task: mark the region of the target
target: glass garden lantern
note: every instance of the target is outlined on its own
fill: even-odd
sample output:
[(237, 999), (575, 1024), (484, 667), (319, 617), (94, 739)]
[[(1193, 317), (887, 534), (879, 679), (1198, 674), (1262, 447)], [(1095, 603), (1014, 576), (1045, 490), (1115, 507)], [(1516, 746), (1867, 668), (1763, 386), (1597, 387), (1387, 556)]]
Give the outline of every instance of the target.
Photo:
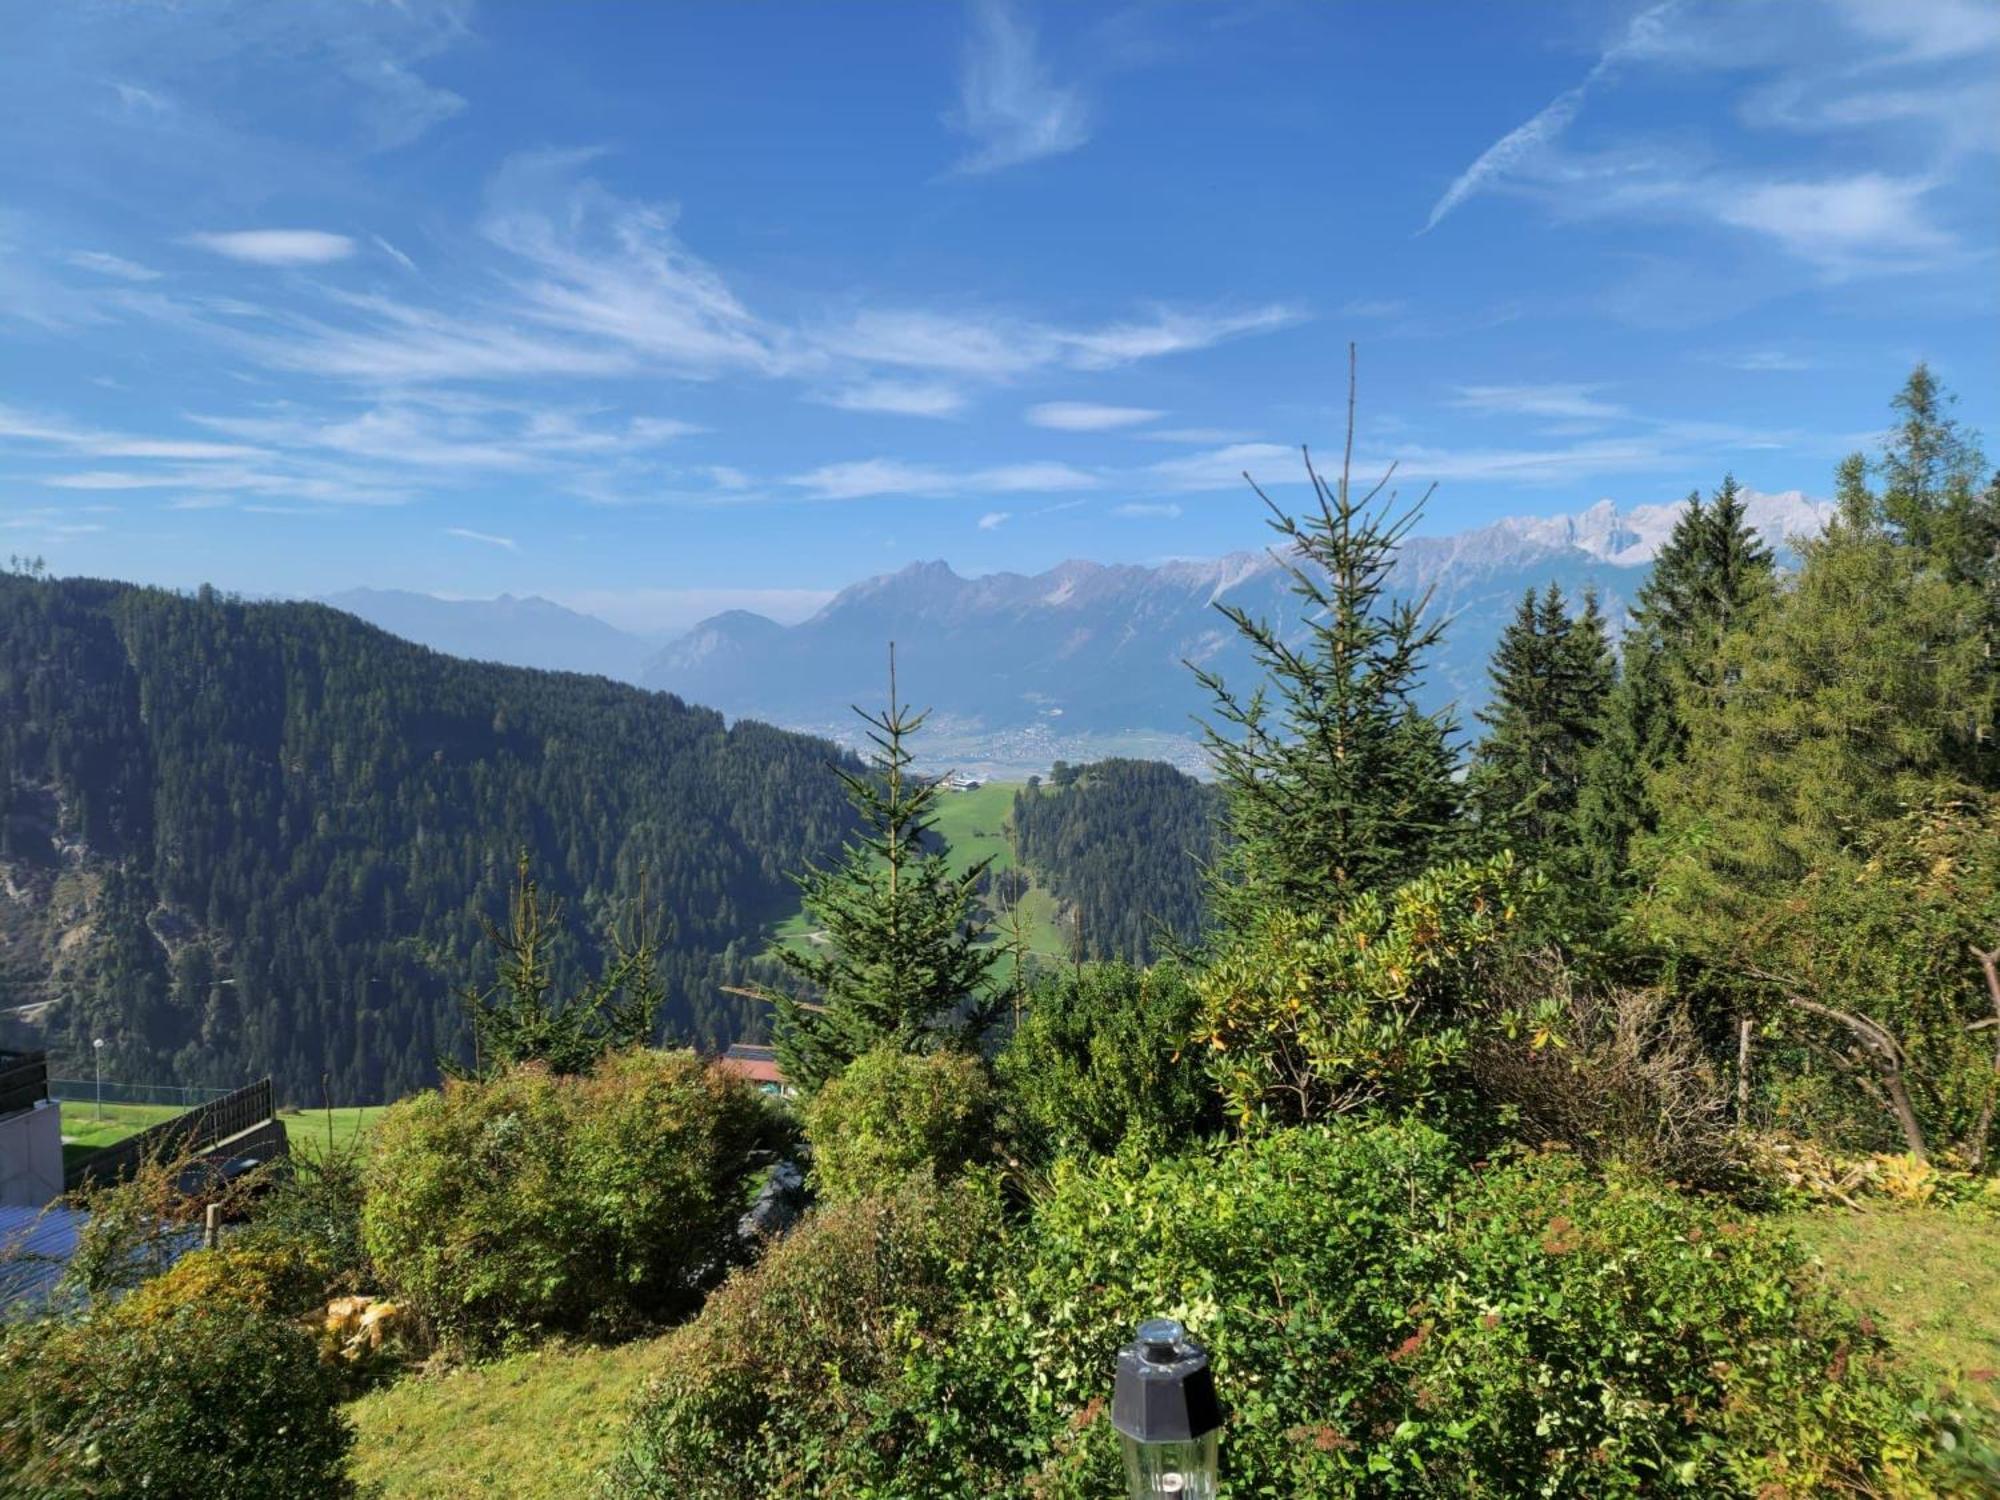
[(1215, 1500), (1219, 1481), (1218, 1436), (1221, 1414), (1208, 1357), (1177, 1320), (1158, 1317), (1139, 1323), (1136, 1342), (1119, 1350), (1112, 1417), (1122, 1442), (1131, 1500)]

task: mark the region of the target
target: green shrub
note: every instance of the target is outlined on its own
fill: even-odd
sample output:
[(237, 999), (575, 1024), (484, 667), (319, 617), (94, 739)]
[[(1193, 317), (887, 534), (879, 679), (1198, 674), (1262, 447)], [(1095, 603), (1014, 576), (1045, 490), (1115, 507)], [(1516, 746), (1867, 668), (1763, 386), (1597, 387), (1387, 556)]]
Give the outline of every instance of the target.
[(613, 1054), (588, 1076), (559, 1078), (533, 1064), (485, 1081), (454, 1081), (391, 1107), (373, 1130), (362, 1228), (368, 1254), (393, 1287), (447, 1342), (483, 1350), (559, 1331), (608, 1336), (687, 1312), (740, 1255), (734, 1226), (747, 1205), (749, 1180), (777, 1137), (777, 1125), (761, 1097), (735, 1076), (686, 1052)]
[(117, 1304), (82, 1320), (25, 1326), (0, 1337), (0, 1496), (56, 1500), (324, 1500), (354, 1493), (343, 1472), (353, 1433), (339, 1409), (338, 1374), (322, 1364), (308, 1333), (237, 1298), (219, 1297), (203, 1302)]
[(888, 1046), (865, 1053), (822, 1087), (805, 1108), (805, 1133), (813, 1154), (812, 1178), (821, 1194), (838, 1202), (882, 1191), (914, 1172), (927, 1170), (940, 1179), (949, 1178), (990, 1149), (994, 1091), (981, 1061), (955, 1050), (916, 1056)]
[(1233, 1494), (1617, 1495), (1659, 1492), (1770, 1497), (1834, 1492), (1931, 1494), (1919, 1470), (1932, 1436), (1877, 1334), (1826, 1288), (1792, 1243), (1733, 1214), (1651, 1187), (1598, 1181), (1570, 1156), (1531, 1157), (1473, 1174), (1460, 1173), (1445, 1137), (1416, 1127), (1288, 1130), (1204, 1156), (1147, 1166), (1134, 1155), (1058, 1171), (1054, 1190), (971, 1301), (951, 1343), (920, 1346), (903, 1378), (904, 1400), (933, 1414), (922, 1443), (904, 1456), (905, 1495), (970, 1496), (1028, 1486), (1045, 1498), (1118, 1493), (1116, 1442), (1103, 1415), (1110, 1354), (1145, 1314), (1178, 1316), (1211, 1348), (1226, 1408), (1225, 1461)]
[(1157, 1151), (1173, 1149), (1222, 1127), (1220, 1102), (1189, 1039), (1198, 1013), (1199, 998), (1182, 971), (1170, 963), (1143, 970), (1123, 963), (1105, 963), (1064, 972), (1035, 985), (1022, 1022), (996, 1060), (1009, 1148), (1022, 1160), (1043, 1165), (1060, 1155), (1109, 1153), (1130, 1137)]
[(255, 1312), (295, 1318), (323, 1311), (325, 1272), (300, 1246), (248, 1245), (232, 1241), (220, 1249), (192, 1251), (165, 1272), (139, 1285), (119, 1305), (120, 1316), (128, 1321), (170, 1319), (181, 1307), (200, 1306), (217, 1301), (233, 1301)]
[(1479, 1176), (1456, 1198), (1449, 1232), (1412, 1263), (1411, 1345), (1400, 1364), (1425, 1431), (1410, 1438), (1431, 1481), (1448, 1493), (1513, 1493), (1548, 1484), (1578, 1494), (1634, 1493), (1669, 1483), (1703, 1494), (1786, 1495), (1925, 1493), (1917, 1462), (1927, 1436), (1908, 1410), (1916, 1388), (1893, 1364), (1884, 1338), (1827, 1284), (1786, 1234), (1733, 1210), (1635, 1182), (1599, 1181), (1569, 1154), (1531, 1157)]
[(1224, 1459), (1232, 1495), (1604, 1496), (1677, 1493), (1769, 1499), (1822, 1494), (1949, 1496), (1993, 1481), (1989, 1449), (1922, 1404), (1873, 1325), (1836, 1295), (1792, 1241), (1731, 1207), (1591, 1171), (1570, 1153), (1534, 1154), (1472, 1169), (1453, 1140), (1426, 1127), (1347, 1124), (1276, 1131), (1167, 1162), (1132, 1149), (1095, 1161), (1061, 1160), (1027, 1220), (1004, 1234), (916, 1178), (896, 1198), (834, 1206), (724, 1289), (673, 1344), (660, 1382), (643, 1401), (609, 1494), (739, 1500), (778, 1493), (963, 1500), (1004, 1492), (1077, 1500), (1122, 1492), (1116, 1441), (1106, 1416), (1112, 1354), (1144, 1315), (1178, 1316), (1210, 1347), (1225, 1408)]
[(1505, 854), (1484, 864), (1457, 862), (1428, 871), (1385, 894), (1367, 890), (1336, 914), (1267, 909), (1221, 946), (1195, 980), (1202, 1002), (1194, 1032), (1231, 1119), (1243, 1124), (1308, 1122), (1368, 1109), (1409, 1110), (1431, 1104), (1465, 1054), (1483, 970), (1501, 957), (1521, 927), (1515, 899), (1527, 882)]
[(233, 1238), (233, 1244), (299, 1252), (321, 1270), (320, 1299), (373, 1290), (375, 1278), (362, 1233), (362, 1212), (365, 1194), (364, 1160), (360, 1151), (352, 1146), (344, 1149), (294, 1149), (274, 1170), (251, 1201), (249, 1221)]
[(669, 1340), (658, 1375), (638, 1402), (624, 1449), (605, 1477), (602, 1493), (618, 1500), (758, 1500), (774, 1495), (851, 1494), (868, 1484), (873, 1494), (912, 1493), (883, 1488), (897, 1472), (902, 1452), (931, 1414), (899, 1398), (899, 1374), (913, 1346), (950, 1338), (971, 1270), (998, 1243), (998, 1199), (980, 1182), (940, 1185), (918, 1175), (880, 1196), (831, 1204), (817, 1210), (752, 1268), (741, 1270), (711, 1296), (701, 1315)]

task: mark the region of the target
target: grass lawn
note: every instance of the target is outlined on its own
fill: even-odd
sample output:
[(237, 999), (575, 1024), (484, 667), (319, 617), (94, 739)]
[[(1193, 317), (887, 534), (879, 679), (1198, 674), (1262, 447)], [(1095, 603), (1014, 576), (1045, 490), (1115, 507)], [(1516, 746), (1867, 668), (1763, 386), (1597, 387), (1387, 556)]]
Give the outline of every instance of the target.
[(94, 1102), (66, 1099), (61, 1102), (61, 1125), (65, 1168), (100, 1150), (185, 1111), (182, 1106), (107, 1103), (102, 1106), (102, 1119)]
[[(1926, 1374), (2000, 1408), (2000, 1315), (2000, 1219), (1939, 1209), (1895, 1209), (1860, 1214), (1839, 1210), (1792, 1214), (1784, 1221), (1823, 1261), (1831, 1275), (1880, 1320), (1898, 1347)], [(1967, 1379), (1967, 1372), (1985, 1372), (1986, 1379)]]
[[(115, 1144), (151, 1126), (185, 1112), (182, 1106), (105, 1103), (100, 1121), (93, 1101), (63, 1100), (61, 1109), (66, 1168), (99, 1150)], [(324, 1111), (281, 1110), (278, 1117), (284, 1122), (293, 1146), (325, 1146), (327, 1137)], [(334, 1141), (337, 1147), (346, 1147), (381, 1114), (382, 1106), (337, 1108), (332, 1112)]]
[(364, 1491), (386, 1500), (452, 1500), (477, 1495), (519, 1500), (567, 1500), (590, 1493), (590, 1475), (613, 1455), (625, 1427), (626, 1406), (653, 1367), (658, 1341), (642, 1341), (611, 1349), (544, 1350), (432, 1377), (412, 1377), (351, 1402), (347, 1409), (360, 1434), (350, 1469)]
[[(318, 1108), (302, 1109), (287, 1108), (278, 1111), (278, 1118), (285, 1125), (289, 1141), (294, 1149), (325, 1149), (328, 1143), (328, 1112)], [(336, 1149), (346, 1149), (379, 1118), (386, 1106), (335, 1107), (332, 1111), (332, 1142)]]

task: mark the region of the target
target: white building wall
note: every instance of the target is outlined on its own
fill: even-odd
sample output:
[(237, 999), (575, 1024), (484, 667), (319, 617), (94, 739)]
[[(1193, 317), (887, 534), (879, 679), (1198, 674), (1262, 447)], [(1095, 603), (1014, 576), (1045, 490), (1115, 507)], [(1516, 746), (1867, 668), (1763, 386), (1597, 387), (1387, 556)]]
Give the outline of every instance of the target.
[(40, 1208), (60, 1196), (65, 1189), (59, 1101), (44, 1099), (31, 1108), (0, 1119), (0, 1205)]

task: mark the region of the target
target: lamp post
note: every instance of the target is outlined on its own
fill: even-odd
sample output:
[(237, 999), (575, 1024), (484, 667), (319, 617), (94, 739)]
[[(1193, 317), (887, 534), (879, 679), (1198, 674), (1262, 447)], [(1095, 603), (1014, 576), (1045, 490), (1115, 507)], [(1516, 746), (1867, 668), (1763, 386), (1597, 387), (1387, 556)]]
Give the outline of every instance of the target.
[(1174, 1319), (1156, 1318), (1139, 1323), (1135, 1342), (1119, 1350), (1112, 1417), (1121, 1438), (1131, 1500), (1171, 1497), (1175, 1500), (1212, 1500), (1218, 1494), (1220, 1409), (1207, 1354)]
[(92, 1043), (94, 1052), (96, 1087), (95, 1116), (97, 1121), (102, 1121), (102, 1073), (101, 1068), (102, 1052), (106, 1042), (101, 1038), (95, 1038)]

